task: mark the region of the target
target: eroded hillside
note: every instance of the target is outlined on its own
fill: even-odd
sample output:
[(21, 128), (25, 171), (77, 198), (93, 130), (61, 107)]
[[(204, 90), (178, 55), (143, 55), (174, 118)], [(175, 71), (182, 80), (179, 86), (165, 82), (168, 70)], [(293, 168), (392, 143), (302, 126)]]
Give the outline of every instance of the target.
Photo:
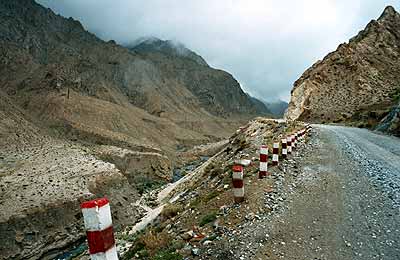
[(373, 20), (356, 36), (347, 43), (340, 45), (337, 50), (327, 55), (322, 61), (318, 61), (301, 76), (294, 84), (291, 99), (286, 117), (290, 119), (297, 119), (315, 122), (360, 122), (362, 126), (375, 126), (388, 112), (396, 104), (400, 86), (400, 16), (394, 8), (389, 6), (377, 20)]

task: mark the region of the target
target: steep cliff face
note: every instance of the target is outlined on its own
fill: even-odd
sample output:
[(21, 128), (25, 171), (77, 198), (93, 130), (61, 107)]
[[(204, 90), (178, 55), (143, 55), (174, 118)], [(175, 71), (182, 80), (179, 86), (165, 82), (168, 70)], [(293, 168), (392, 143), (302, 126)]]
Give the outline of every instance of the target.
[(373, 125), (383, 118), (395, 101), (392, 96), (400, 87), (400, 16), (393, 7), (388, 6), (378, 20), (373, 20), (355, 37), (346, 44), (341, 44), (337, 50), (327, 55), (323, 60), (316, 63), (310, 68), (295, 82), (286, 118), (293, 120), (297, 119), (312, 122), (339, 122), (365, 120), (367, 125)]

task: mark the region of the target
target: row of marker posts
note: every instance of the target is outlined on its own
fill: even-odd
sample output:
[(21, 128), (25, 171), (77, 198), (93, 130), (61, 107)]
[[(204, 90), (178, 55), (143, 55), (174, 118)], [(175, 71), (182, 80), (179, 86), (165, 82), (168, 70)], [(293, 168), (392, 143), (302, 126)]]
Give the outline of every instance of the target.
[[(118, 260), (118, 256), (114, 236), (111, 213), (109, 202), (107, 198), (101, 198), (81, 203), (81, 209), (83, 214), (89, 249), (90, 256), (92, 260)], [(240, 203), (244, 201), (244, 183), (243, 179), (244, 175), (244, 170), (242, 165), (234, 165), (232, 177), (234, 199), (235, 203)], [(288, 155), (292, 153), (292, 149), (296, 146), (297, 142), (304, 139), (304, 135), (311, 130), (311, 126), (306, 124), (306, 128), (286, 138), (281, 140), (281, 155), (283, 159), (286, 159)], [(268, 147), (264, 145), (260, 147), (260, 161), (259, 178), (263, 178), (269, 175), (268, 170)], [(279, 143), (274, 143), (273, 146), (272, 165), (279, 165)]]
[[(305, 128), (285, 138), (281, 139), (281, 155), (282, 159), (286, 159), (293, 151), (299, 142), (304, 140), (304, 136), (311, 130), (311, 126), (307, 124)], [(243, 179), (244, 175), (244, 170), (242, 165), (237, 164), (233, 166), (233, 173), (232, 177), (233, 187), (233, 194), (235, 203), (239, 203), (244, 201), (244, 183)], [(265, 144), (260, 147), (259, 173), (259, 178), (262, 179), (271, 174), (268, 171), (268, 148)], [(276, 167), (279, 163), (279, 142), (273, 143), (272, 156), (272, 165)]]

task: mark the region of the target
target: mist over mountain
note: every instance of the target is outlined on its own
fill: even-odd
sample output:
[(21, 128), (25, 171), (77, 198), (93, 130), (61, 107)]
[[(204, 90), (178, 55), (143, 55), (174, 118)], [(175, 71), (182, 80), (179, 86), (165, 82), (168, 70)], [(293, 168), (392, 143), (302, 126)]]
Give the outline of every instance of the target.
[(282, 119), (287, 109), (289, 104), (287, 102), (280, 100), (276, 100), (274, 101), (265, 102), (265, 103), (267, 107), (271, 112), (274, 115)]
[(185, 47), (182, 43), (174, 41), (168, 40), (162, 40), (155, 37), (142, 37), (130, 44), (124, 45), (128, 48), (134, 51), (145, 53), (146, 52), (159, 52), (168, 55), (182, 57), (190, 59), (203, 66), (208, 66), (207, 62), (199, 55)]

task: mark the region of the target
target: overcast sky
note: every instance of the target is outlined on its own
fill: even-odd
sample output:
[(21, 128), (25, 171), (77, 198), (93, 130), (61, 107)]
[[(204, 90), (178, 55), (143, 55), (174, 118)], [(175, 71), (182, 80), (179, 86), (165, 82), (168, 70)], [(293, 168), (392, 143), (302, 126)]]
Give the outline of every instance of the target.
[(400, 10), (400, 0), (230, 0), (71, 0), (37, 0), (42, 4), (67, 17), (72, 17), (80, 21), (85, 28), (105, 40), (113, 39), (120, 44), (132, 42), (139, 37), (150, 36), (179, 41), (202, 56), (213, 67), (228, 71), (239, 81), (244, 89), (252, 95), (265, 100), (276, 98), (288, 100), (293, 83), (307, 68), (330, 52), (335, 50), (338, 44), (345, 42), (363, 28), (372, 19), (377, 19), (386, 5), (391, 5)]

